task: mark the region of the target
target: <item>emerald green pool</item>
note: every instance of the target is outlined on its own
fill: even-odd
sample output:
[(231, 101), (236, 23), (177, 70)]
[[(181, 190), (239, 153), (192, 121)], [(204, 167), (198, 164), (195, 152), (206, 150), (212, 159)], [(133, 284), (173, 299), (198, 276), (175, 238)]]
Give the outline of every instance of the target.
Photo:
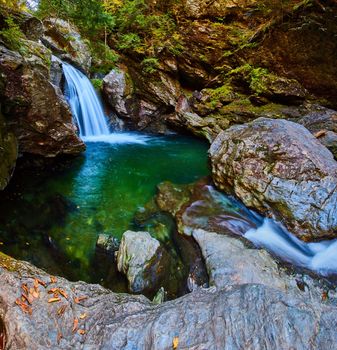
[(119, 278), (115, 268), (109, 259), (98, 255), (95, 249), (96, 240), (99, 233), (107, 233), (120, 238), (127, 229), (136, 227), (132, 217), (155, 195), (157, 183), (167, 180), (177, 183), (187, 183), (192, 182), (209, 173), (207, 158), (207, 144), (200, 140), (185, 136), (153, 136), (133, 134), (117, 134), (115, 139), (108, 142), (88, 142), (85, 154), (70, 161), (63, 166), (51, 169), (39, 175), (22, 172), (17, 173), (8, 189), (1, 194), (0, 205), (0, 250), (16, 258), (29, 261), (51, 273), (61, 275), (73, 280), (83, 280), (89, 282), (98, 282), (116, 291), (125, 290), (125, 279)]

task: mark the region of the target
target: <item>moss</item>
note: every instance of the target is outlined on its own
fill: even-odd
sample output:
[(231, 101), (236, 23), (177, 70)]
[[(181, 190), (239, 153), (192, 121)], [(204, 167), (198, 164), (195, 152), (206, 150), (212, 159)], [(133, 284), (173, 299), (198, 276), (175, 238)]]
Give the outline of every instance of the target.
[(159, 67), (159, 62), (157, 58), (151, 57), (149, 58), (145, 58), (141, 63), (143, 71), (144, 72), (150, 74), (152, 74), (156, 72)]
[(0, 265), (1, 267), (6, 269), (9, 271), (18, 271), (20, 267), (20, 265), (16, 260), (9, 256), (1, 252), (0, 253)]
[(91, 82), (95, 89), (97, 90), (101, 90), (103, 85), (103, 80), (101, 79), (91, 79)]

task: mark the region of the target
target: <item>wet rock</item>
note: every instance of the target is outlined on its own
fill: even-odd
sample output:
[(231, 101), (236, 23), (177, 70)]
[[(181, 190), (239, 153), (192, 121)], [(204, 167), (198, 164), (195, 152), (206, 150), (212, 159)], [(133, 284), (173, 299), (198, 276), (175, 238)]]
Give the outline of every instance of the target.
[(110, 235), (106, 234), (99, 234), (96, 243), (96, 248), (98, 248), (100, 250), (105, 252), (110, 255), (114, 255), (118, 250), (120, 245), (120, 241), (116, 238)]
[(207, 178), (190, 185), (177, 185), (167, 182), (161, 183), (158, 187), (158, 192), (156, 200), (160, 209), (169, 213), (175, 218), (179, 233), (190, 237), (195, 229), (201, 229), (222, 234), (239, 235), (243, 234), (252, 228), (256, 228), (259, 223), (258, 218), (253, 217), (249, 210), (233, 198), (231, 198), (216, 190)]
[(240, 126), (235, 126), (219, 134), (210, 148), (210, 154), (212, 165), (213, 179), (219, 188), (229, 193), (234, 193), (249, 207), (254, 208), (264, 213), (273, 215), (285, 224), (289, 230), (303, 240), (311, 240), (335, 237), (337, 229), (337, 164), (332, 155), (309, 131), (299, 124), (283, 120), (259, 118), (253, 122)]
[[(329, 299), (322, 300), (322, 290), (317, 288), (317, 294), (312, 292), (314, 288), (310, 285), (305, 291), (290, 289), (286, 292), (270, 285), (254, 284), (245, 284), (229, 285), (222, 289), (199, 289), (179, 299), (155, 305), (144, 297), (113, 293), (97, 285), (91, 285), (81, 282), (73, 283), (59, 277), (56, 283), (51, 283), (50, 276), (44, 272), (27, 263), (16, 261), (1, 254), (0, 278), (2, 282), (0, 293), (0, 312), (6, 331), (7, 347), (14, 349), (64, 349), (87, 348), (126, 349), (172, 349), (175, 337), (179, 342), (179, 349), (241, 349), (243, 345), (256, 349), (306, 349), (310, 348), (325, 349), (336, 343), (337, 337), (335, 329), (337, 310), (335, 305), (336, 297), (333, 292), (329, 292)], [(24, 312), (15, 302), (22, 293), (22, 285), (26, 283), (29, 287), (33, 287), (35, 277), (46, 283), (46, 288), (39, 285), (39, 297), (33, 300), (30, 315)], [(51, 295), (47, 292), (52, 288), (62, 288), (68, 295), (68, 299), (61, 297), (61, 302), (47, 303)], [(73, 331), (74, 319), (79, 319), (78, 328), (83, 331)], [(64, 304), (64, 313), (58, 317), (58, 312)], [(86, 296), (78, 302), (74, 302), (75, 298)]]
[(162, 267), (167, 263), (167, 257), (165, 252), (158, 241), (150, 236), (149, 232), (141, 232), (127, 231), (123, 234), (117, 257), (117, 262), (118, 270), (126, 275), (129, 283), (129, 289), (133, 292), (141, 292), (159, 289), (160, 278), (161, 279), (166, 270)]
[(44, 20), (43, 24), (45, 28), (45, 30), (42, 41), (45, 46), (52, 50), (53, 53), (60, 58), (73, 64), (86, 72), (88, 72), (91, 65), (91, 55), (88, 47), (81, 37), (77, 28), (65, 20), (53, 18), (49, 18)]
[(4, 78), (4, 88), (0, 90), (3, 103), (3, 112), (7, 120), (8, 126), (18, 139), (20, 151), (49, 157), (53, 157), (59, 154), (78, 154), (86, 148), (77, 135), (77, 131), (72, 122), (72, 114), (60, 90), (51, 83), (49, 74), (50, 52), (41, 44), (30, 42), (35, 44), (30, 47), (30, 52), (24, 57), (0, 45), (0, 72)]
[(275, 288), (286, 290), (288, 287), (297, 288), (296, 282), (293, 278), (289, 278), (278, 266), (274, 259), (265, 250), (245, 247), (244, 243), (238, 239), (196, 228), (193, 232), (193, 236), (200, 247), (206, 264), (211, 286), (215, 286), (218, 288), (223, 288), (229, 285), (252, 283), (271, 285)]
[(50, 72), (50, 80), (52, 84), (56, 86), (60, 89), (62, 89), (63, 85), (63, 80), (64, 78), (62, 64), (59, 59), (52, 55), (51, 57)]

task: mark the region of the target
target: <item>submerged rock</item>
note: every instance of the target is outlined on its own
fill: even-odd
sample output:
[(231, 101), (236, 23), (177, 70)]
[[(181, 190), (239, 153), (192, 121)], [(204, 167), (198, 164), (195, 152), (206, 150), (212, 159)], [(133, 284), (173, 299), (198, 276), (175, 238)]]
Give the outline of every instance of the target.
[(117, 257), (117, 262), (118, 270), (126, 275), (129, 283), (129, 289), (133, 292), (138, 292), (149, 291), (158, 289), (160, 280), (167, 271), (164, 267), (168, 268), (167, 261), (168, 258), (166, 253), (157, 240), (151, 237), (148, 232), (142, 232), (126, 231), (123, 235)]
[(100, 249), (100, 250), (105, 252), (108, 254), (114, 255), (114, 253), (118, 251), (120, 245), (120, 241), (116, 238), (108, 234), (99, 234), (99, 235), (96, 242), (96, 248)]
[(253, 122), (242, 126), (235, 126), (219, 134), (209, 150), (212, 164), (213, 179), (219, 188), (229, 193), (234, 193), (249, 207), (254, 208), (264, 213), (272, 214), (286, 225), (289, 230), (304, 240), (314, 240), (335, 237), (337, 230), (337, 164), (332, 155), (309, 131), (299, 124), (283, 120), (259, 118)]

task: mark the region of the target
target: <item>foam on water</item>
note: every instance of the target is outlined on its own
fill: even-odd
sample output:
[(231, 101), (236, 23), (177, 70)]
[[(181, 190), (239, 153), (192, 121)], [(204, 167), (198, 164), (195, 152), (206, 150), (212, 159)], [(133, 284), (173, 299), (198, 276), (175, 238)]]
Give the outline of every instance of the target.
[(324, 241), (312, 243), (307, 243), (300, 240), (290, 233), (285, 229), (270, 219), (264, 219), (263, 224), (256, 229), (251, 229), (244, 234), (245, 237), (259, 247), (263, 247), (282, 259), (295, 265), (307, 268), (325, 276), (333, 274), (337, 274), (337, 240)]
[(82, 137), (83, 141), (86, 142), (103, 142), (111, 144), (142, 144), (144, 145), (148, 143), (151, 139), (152, 138), (148, 135), (132, 133), (111, 133), (113, 134), (106, 135), (102, 135), (92, 136)]

